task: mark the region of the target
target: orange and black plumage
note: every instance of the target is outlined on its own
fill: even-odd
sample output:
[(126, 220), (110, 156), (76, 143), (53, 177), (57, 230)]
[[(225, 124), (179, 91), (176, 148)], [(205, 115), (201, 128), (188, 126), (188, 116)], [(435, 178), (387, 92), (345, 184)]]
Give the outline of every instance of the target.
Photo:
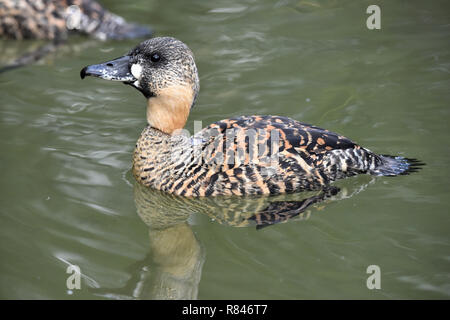
[(81, 78), (90, 75), (109, 80), (121, 81), (139, 90), (147, 99), (147, 124), (137, 142), (133, 159), (133, 173), (137, 180), (143, 185), (174, 194), (193, 197), (202, 196), (233, 195), (270, 195), (309, 190), (325, 189), (335, 180), (358, 174), (394, 176), (416, 171), (420, 163), (412, 159), (379, 155), (336, 133), (281, 116), (244, 116), (221, 120), (210, 125), (191, 137), (181, 133), (200, 88), (198, 74), (192, 52), (184, 43), (173, 38), (163, 37), (144, 41), (126, 55), (117, 59), (100, 64), (86, 67), (81, 71)]

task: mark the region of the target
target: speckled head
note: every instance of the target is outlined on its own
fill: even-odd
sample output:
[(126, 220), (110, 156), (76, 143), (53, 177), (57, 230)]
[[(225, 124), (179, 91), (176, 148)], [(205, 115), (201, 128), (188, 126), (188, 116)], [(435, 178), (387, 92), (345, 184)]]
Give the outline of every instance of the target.
[(172, 37), (161, 37), (147, 40), (141, 43), (124, 56), (101, 64), (88, 66), (82, 69), (80, 74), (82, 78), (89, 75), (108, 80), (121, 81), (136, 88), (148, 99), (147, 120), (150, 125), (166, 133), (171, 134), (176, 130), (184, 127), (191, 108), (194, 104), (199, 90), (199, 78), (192, 51), (182, 42)]

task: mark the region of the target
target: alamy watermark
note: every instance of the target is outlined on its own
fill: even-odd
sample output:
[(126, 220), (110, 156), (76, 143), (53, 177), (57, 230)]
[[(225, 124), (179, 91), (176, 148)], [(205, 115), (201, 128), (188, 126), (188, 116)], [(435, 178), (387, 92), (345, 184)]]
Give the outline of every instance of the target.
[(371, 5), (367, 7), (366, 13), (371, 15), (367, 18), (366, 23), (366, 25), (369, 30), (373, 30), (375, 29), (380, 30), (381, 28), (381, 10), (379, 6), (377, 5)]
[(202, 163), (212, 167), (218, 167), (223, 166), (236, 167), (242, 165), (257, 165), (261, 167), (261, 174), (269, 176), (274, 174), (278, 171), (280, 146), (284, 144), (280, 140), (280, 130), (270, 126), (267, 128), (243, 128), (239, 126), (222, 129), (216, 124), (202, 130), (202, 121), (194, 121), (194, 134), (192, 137), (187, 129), (177, 130), (172, 136), (175, 146), (179, 143), (185, 146), (186, 142), (191, 146), (188, 148), (181, 148), (171, 154), (173, 163), (198, 164)]
[(72, 5), (68, 7), (67, 8), (65, 12), (66, 25), (67, 29), (72, 30), (77, 30), (81, 28), (82, 11), (78, 5)]
[(368, 274), (372, 274), (367, 278), (366, 284), (368, 289), (370, 290), (377, 289), (381, 289), (381, 270), (379, 266), (377, 265), (369, 265), (366, 270), (367, 275)]
[(66, 282), (67, 289), (72, 290), (77, 289), (81, 289), (81, 271), (79, 266), (75, 265), (69, 265), (66, 270), (66, 273), (71, 274), (67, 279)]

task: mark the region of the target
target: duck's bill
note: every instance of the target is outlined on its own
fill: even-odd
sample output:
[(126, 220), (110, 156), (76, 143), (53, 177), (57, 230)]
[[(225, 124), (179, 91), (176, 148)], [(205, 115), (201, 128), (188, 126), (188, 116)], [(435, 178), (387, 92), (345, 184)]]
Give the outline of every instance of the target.
[(104, 63), (93, 65), (87, 66), (81, 70), (80, 75), (83, 80), (87, 76), (92, 76), (101, 78), (106, 80), (119, 81), (128, 83), (133, 82), (137, 80), (131, 73), (129, 65), (130, 56), (124, 56)]

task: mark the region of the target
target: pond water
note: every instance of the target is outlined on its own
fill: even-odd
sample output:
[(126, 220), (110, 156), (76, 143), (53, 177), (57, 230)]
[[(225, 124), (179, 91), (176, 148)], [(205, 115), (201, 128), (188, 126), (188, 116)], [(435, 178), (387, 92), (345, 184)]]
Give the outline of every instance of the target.
[[(153, 26), (156, 36), (173, 36), (187, 43), (195, 54), (201, 82), (201, 93), (185, 127), (192, 132), (195, 119), (204, 125), (232, 116), (258, 114), (278, 114), (320, 126), (344, 135), (375, 152), (416, 158), (427, 163), (420, 172), (396, 178), (360, 176), (337, 182), (341, 193), (313, 206), (292, 220), (258, 230), (244, 221), (246, 216), (270, 198), (186, 200), (136, 186), (130, 171), (133, 147), (145, 123), (145, 98), (128, 86), (91, 78), (80, 81), (79, 72), (85, 65), (102, 62), (128, 52), (139, 40), (101, 42), (78, 36), (36, 64), (0, 74), (0, 167), (0, 298), (13, 299), (157, 299), (180, 298), (219, 299), (361, 299), (450, 298), (449, 132), (450, 70), (450, 12), (447, 1), (375, 1), (381, 8), (381, 30), (366, 29), (366, 9), (374, 1), (199, 1), (101, 1), (106, 7), (129, 20)], [(37, 42), (0, 41), (2, 56), (18, 54)], [(67, 289), (67, 266), (78, 265), (82, 274), (81, 289)], [(381, 289), (368, 290), (366, 282), (371, 264), (380, 268)], [(302, 192), (288, 197), (299, 201), (315, 194)]]

